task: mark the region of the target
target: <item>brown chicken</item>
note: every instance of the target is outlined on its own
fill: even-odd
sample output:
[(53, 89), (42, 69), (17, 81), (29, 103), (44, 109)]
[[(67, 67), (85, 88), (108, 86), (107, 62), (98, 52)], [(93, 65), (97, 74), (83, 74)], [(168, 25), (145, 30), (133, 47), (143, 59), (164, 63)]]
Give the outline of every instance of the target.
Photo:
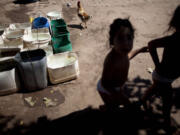
[[(88, 15), (84, 10), (82, 6), (80, 1), (78, 1), (77, 6), (78, 7), (77, 12), (79, 18), (81, 19), (82, 23), (80, 25), (84, 28), (87, 28), (87, 24), (86, 26), (88, 20), (92, 17)], [(86, 27), (83, 27), (83, 22), (85, 26)]]

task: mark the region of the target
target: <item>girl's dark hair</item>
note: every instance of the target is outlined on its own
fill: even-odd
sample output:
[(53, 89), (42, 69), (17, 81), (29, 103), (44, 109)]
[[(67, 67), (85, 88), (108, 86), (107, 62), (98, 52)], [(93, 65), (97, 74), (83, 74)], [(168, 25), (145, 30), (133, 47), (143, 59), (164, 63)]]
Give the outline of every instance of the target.
[(131, 23), (128, 19), (123, 19), (117, 18), (119, 19), (115, 19), (113, 23), (110, 25), (109, 38), (110, 46), (115, 44), (113, 42), (113, 41), (116, 34), (119, 30), (121, 27), (128, 27), (130, 30), (133, 37), (134, 37), (134, 29)]
[(174, 12), (174, 14), (169, 24), (169, 31), (171, 28), (175, 28), (175, 29), (179, 28), (180, 30), (180, 5), (179, 5)]

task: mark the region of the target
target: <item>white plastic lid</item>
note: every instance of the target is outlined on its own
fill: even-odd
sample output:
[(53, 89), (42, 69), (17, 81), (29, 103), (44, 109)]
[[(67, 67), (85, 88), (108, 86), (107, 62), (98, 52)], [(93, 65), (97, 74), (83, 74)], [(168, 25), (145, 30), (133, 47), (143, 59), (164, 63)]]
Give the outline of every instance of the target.
[(56, 11), (52, 11), (47, 13), (47, 17), (50, 19), (58, 19), (62, 18), (62, 16), (60, 12)]

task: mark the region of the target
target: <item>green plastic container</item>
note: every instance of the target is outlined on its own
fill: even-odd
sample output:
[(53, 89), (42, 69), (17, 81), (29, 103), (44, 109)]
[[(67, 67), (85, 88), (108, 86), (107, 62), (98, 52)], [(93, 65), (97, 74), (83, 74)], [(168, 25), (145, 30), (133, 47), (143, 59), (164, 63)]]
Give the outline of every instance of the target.
[(67, 30), (67, 27), (53, 27), (51, 28), (52, 30), (53, 37), (55, 37), (62, 34), (66, 34), (70, 32)]
[(56, 20), (51, 20), (51, 28), (56, 27), (66, 27), (67, 26), (65, 21), (63, 20), (65, 19), (58, 19)]
[(72, 51), (72, 45), (70, 44), (66, 44), (68, 45), (61, 46), (57, 48), (54, 47), (54, 53), (56, 54), (57, 53), (61, 53), (69, 51)]
[(68, 30), (67, 31), (67, 26), (65, 21), (62, 19), (59, 19), (55, 20), (51, 20), (51, 25), (52, 37), (52, 41), (54, 52), (55, 53), (60, 53), (68, 51), (72, 51), (72, 45), (70, 39), (70, 34)]
[(64, 34), (62, 34), (52, 38), (53, 47), (54, 49), (54, 53), (59, 53), (68, 51), (72, 51), (72, 45), (70, 41), (70, 34), (68, 33)]

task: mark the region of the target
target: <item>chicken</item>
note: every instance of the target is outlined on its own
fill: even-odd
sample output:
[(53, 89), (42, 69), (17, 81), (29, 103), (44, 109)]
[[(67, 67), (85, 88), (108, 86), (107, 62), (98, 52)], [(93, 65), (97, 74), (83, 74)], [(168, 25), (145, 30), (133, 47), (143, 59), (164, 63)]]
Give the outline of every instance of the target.
[[(79, 18), (81, 19), (82, 23), (80, 25), (84, 28), (87, 28), (87, 24), (86, 26), (87, 21), (92, 17), (88, 15), (84, 10), (82, 6), (80, 1), (78, 1), (77, 6), (78, 7), (77, 12)], [(86, 27), (83, 27), (83, 22), (85, 26)]]

